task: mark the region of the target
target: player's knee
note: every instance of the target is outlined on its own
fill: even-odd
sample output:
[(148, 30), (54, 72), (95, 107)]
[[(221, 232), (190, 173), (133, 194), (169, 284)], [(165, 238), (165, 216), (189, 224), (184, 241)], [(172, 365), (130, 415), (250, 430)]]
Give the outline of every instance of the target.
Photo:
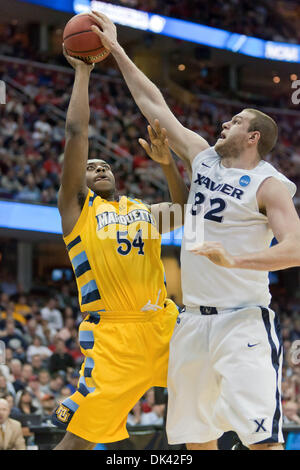
[(267, 443), (263, 444), (259, 444), (249, 445), (250, 450), (284, 450), (284, 448), (282, 444), (280, 443)]
[(62, 440), (53, 450), (92, 450), (95, 446), (96, 444), (86, 440), (69, 432), (67, 432)]
[(187, 443), (186, 446), (188, 450), (218, 450), (217, 441), (208, 441), (210, 442), (202, 443)]

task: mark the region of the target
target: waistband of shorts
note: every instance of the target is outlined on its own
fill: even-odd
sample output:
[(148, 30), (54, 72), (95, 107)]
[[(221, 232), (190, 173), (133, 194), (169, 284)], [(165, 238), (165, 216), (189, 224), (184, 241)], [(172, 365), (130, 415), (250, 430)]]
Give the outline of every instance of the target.
[(85, 312), (89, 314), (85, 317), (84, 321), (88, 321), (97, 323), (100, 321), (121, 323), (138, 322), (149, 322), (153, 321), (158, 318), (165, 309), (163, 306), (155, 311), (105, 311)]
[(210, 315), (216, 315), (221, 314), (232, 313), (235, 311), (241, 310), (242, 306), (241, 308), (225, 308), (219, 307), (203, 306), (189, 307), (191, 306), (186, 306), (182, 308), (181, 313), (185, 313), (183, 312), (199, 315), (209, 316)]

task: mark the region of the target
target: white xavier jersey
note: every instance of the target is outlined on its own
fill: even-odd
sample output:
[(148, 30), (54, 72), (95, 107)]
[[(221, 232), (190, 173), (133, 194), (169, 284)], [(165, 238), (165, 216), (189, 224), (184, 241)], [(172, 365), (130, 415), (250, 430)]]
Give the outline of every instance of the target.
[[(193, 172), (185, 224), (188, 227), (193, 217), (204, 218), (204, 241), (210, 241), (221, 242), (231, 255), (242, 255), (263, 250), (269, 247), (272, 240), (273, 234), (269, 226), (267, 217), (259, 212), (256, 196), (258, 188), (267, 177), (276, 177), (284, 183), (293, 197), (296, 191), (296, 186), (267, 162), (261, 161), (256, 168), (249, 170), (223, 167), (219, 156), (212, 146), (196, 156), (192, 165)], [(222, 308), (234, 308), (259, 305), (266, 308), (270, 302), (268, 272), (243, 269), (230, 269), (217, 266), (205, 257), (188, 252), (188, 238), (185, 232), (183, 239), (181, 254), (181, 265), (183, 302), (187, 307), (208, 306)]]

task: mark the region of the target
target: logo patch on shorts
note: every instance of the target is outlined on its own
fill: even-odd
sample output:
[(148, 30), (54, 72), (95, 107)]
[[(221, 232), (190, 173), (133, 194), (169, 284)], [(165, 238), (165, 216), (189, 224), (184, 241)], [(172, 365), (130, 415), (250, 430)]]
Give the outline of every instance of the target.
[(67, 427), (69, 424), (74, 414), (74, 411), (70, 410), (69, 408), (62, 404), (60, 404), (53, 413), (51, 417), (52, 424), (53, 424), (58, 427), (63, 429), (67, 429)]
[(266, 424), (267, 418), (257, 418), (257, 419), (250, 420), (254, 422), (254, 429), (253, 433), (263, 433), (268, 432), (268, 430)]
[(64, 423), (68, 422), (69, 419), (71, 414), (69, 409), (63, 405), (62, 404), (57, 408), (56, 413), (56, 415), (58, 420)]

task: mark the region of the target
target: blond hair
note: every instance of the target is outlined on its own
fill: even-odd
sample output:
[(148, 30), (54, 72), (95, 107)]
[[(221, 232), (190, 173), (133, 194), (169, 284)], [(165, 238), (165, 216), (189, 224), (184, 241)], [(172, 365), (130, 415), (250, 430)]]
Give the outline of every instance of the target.
[(259, 155), (262, 159), (273, 149), (277, 141), (278, 135), (278, 127), (275, 121), (271, 117), (264, 113), (258, 110), (249, 108), (244, 110), (254, 115), (250, 122), (248, 132), (260, 131), (260, 136), (257, 147)]

